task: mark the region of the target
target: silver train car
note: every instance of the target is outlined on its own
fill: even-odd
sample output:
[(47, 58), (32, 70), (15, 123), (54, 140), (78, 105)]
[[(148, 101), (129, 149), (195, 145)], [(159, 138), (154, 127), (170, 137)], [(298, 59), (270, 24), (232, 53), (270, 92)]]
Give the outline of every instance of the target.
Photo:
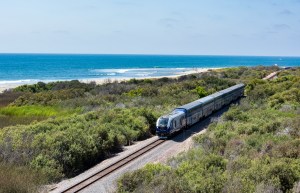
[(157, 120), (156, 125), (156, 134), (161, 138), (168, 138), (172, 134), (180, 130), (187, 128), (216, 111), (220, 109), (224, 106), (229, 104), (240, 97), (243, 96), (245, 84), (238, 84), (210, 95), (205, 97), (182, 106), (175, 108), (171, 113), (162, 116)]

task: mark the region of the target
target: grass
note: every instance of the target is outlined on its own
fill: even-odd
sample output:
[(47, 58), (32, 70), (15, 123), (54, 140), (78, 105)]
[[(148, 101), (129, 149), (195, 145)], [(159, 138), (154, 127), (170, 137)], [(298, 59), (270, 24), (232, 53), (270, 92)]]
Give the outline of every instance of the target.
[(59, 107), (47, 106), (31, 105), (27, 105), (29, 106), (9, 106), (2, 108), (0, 108), (0, 115), (13, 116), (42, 116), (46, 117), (57, 116), (61, 116), (70, 115), (75, 113), (79, 113), (81, 111), (80, 108), (74, 109), (63, 109)]
[(47, 119), (47, 117), (41, 116), (12, 116), (0, 115), (0, 128), (5, 128), (3, 127), (18, 125), (18, 124), (22, 125), (26, 125), (31, 123), (35, 121), (41, 121)]
[(19, 106), (21, 107), (11, 106), (5, 107), (0, 109), (0, 113), (1, 115), (12, 116), (43, 116), (47, 117), (51, 116), (55, 116), (60, 113), (59, 112), (57, 108), (52, 107), (48, 106), (46, 107), (42, 106), (38, 106), (34, 105), (35, 106)]
[(46, 182), (46, 177), (43, 175), (24, 166), (16, 166), (0, 163), (0, 193), (17, 193), (22, 192), (27, 193), (38, 192), (39, 190), (39, 186)]
[(29, 124), (35, 121), (39, 121), (44, 120), (50, 117), (62, 117), (69, 116), (73, 114), (80, 113), (81, 109), (80, 108), (72, 109), (63, 109), (59, 107), (47, 106), (32, 105), (28, 106), (8, 106), (0, 108), (0, 128), (20, 124)]

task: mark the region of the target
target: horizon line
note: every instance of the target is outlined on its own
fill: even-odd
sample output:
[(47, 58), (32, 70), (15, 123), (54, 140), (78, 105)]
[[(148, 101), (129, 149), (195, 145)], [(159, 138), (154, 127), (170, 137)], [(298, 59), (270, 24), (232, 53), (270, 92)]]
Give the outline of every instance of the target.
[(6, 55), (4, 54), (11, 55), (9, 54), (32, 55), (126, 55), (131, 56), (129, 55), (136, 56), (222, 56), (241, 57), (300, 57), (300, 54), (299, 56), (291, 55), (237, 55), (227, 54), (229, 55), (223, 54), (202, 54), (204, 55), (198, 54), (158, 54), (152, 53), (154, 54), (146, 53), (122, 53), (124, 54), (118, 53), (67, 53), (43, 52), (37, 53), (39, 52), (2, 52), (4, 53), (0, 53), (0, 55)]

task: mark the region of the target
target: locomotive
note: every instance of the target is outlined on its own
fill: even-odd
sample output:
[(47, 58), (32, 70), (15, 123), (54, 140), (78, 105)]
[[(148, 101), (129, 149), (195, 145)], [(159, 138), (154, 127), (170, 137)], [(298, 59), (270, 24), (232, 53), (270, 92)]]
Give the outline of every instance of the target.
[(245, 86), (244, 84), (238, 84), (233, 86), (210, 95), (200, 99), (184, 105), (176, 108), (170, 113), (162, 116), (157, 120), (156, 125), (156, 133), (159, 138), (168, 138), (172, 134), (183, 129), (187, 128), (216, 111), (220, 109), (224, 106), (229, 104), (243, 95)]

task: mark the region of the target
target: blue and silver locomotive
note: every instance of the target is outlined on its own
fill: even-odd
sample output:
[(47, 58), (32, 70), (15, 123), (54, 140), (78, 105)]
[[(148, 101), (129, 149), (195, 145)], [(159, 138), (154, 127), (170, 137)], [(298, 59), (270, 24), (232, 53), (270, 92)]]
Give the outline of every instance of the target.
[(156, 126), (156, 134), (161, 138), (166, 138), (172, 134), (178, 131), (186, 128), (192, 125), (216, 111), (222, 108), (223, 106), (228, 104), (242, 96), (243, 96), (245, 84), (238, 84), (228, 88), (187, 104), (176, 108), (170, 113), (166, 115), (161, 116), (157, 121)]

